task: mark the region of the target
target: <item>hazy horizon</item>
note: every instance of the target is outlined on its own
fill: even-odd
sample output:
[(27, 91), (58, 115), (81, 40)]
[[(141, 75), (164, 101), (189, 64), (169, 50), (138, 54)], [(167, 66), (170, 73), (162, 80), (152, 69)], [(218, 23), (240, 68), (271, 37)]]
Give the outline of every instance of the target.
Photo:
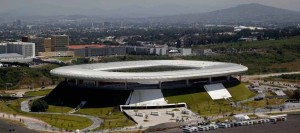
[(299, 11), (300, 0), (288, 0), (284, 1), (280, 0), (266, 0), (262, 1), (258, 0), (217, 0), (213, 1), (205, 0), (190, 0), (186, 1), (180, 0), (122, 0), (50, 0), (52, 1), (46, 0), (0, 0), (0, 14), (15, 12), (19, 10), (18, 14), (30, 15), (31, 11), (32, 12), (49, 15), (56, 14), (66, 15), (62, 13), (70, 14), (72, 13), (77, 14), (81, 13), (80, 9), (82, 9), (83, 14), (92, 12), (101, 13), (101, 11), (108, 11), (102, 14), (109, 12), (120, 12), (124, 14), (134, 14), (138, 16), (138, 14), (142, 14), (145, 16), (170, 15), (175, 14), (198, 13), (208, 12), (216, 10), (228, 8), (236, 6), (240, 4), (257, 3), (269, 6), (291, 10)]

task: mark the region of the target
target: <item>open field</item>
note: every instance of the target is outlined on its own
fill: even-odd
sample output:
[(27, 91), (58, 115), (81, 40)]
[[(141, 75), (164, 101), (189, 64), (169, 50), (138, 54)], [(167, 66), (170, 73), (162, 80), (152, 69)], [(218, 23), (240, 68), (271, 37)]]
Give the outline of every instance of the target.
[(273, 64), (269, 67), (272, 68), (278, 69), (282, 68), (285, 68), (289, 71), (300, 71), (300, 60), (299, 58), (295, 60), (294, 61), (285, 63), (277, 64)]
[[(298, 36), (280, 40), (271, 40), (248, 42), (228, 43), (224, 44), (212, 45), (197, 46), (196, 48), (209, 48), (215, 51), (225, 51), (231, 49), (237, 50), (234, 52), (226, 52), (219, 55), (211, 56), (194, 56), (182, 57), (183, 59), (200, 60), (217, 61), (228, 62), (232, 62), (245, 65), (249, 68), (247, 74), (252, 74), (267, 73), (278, 72), (299, 71), (300, 53), (300, 36)], [(252, 52), (240, 52), (244, 50), (247, 51), (252, 50)]]
[(300, 74), (292, 74), (290, 75), (286, 75), (274, 76), (266, 78), (265, 77), (266, 80), (277, 81), (292, 82), (299, 82), (300, 80)]

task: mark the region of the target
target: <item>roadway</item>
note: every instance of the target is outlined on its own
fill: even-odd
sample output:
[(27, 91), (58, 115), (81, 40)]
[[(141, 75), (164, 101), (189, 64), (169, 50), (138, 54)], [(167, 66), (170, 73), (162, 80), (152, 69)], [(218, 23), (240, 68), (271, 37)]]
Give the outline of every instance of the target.
[(300, 74), (299, 70), (298, 72), (293, 72), (279, 73), (273, 73), (267, 74), (253, 75), (243, 75), (243, 77), (246, 77), (250, 79), (259, 78), (263, 78), (275, 76), (285, 75)]

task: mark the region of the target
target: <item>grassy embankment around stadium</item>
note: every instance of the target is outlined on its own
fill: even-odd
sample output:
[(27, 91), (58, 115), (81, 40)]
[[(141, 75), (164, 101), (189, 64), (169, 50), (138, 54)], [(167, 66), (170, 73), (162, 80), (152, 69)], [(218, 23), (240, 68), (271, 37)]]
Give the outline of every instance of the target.
[[(204, 87), (191, 87), (193, 88), (179, 89), (167, 90), (163, 90), (163, 93), (166, 100), (168, 100), (168, 103), (174, 103), (185, 102), (187, 105), (192, 111), (201, 115), (214, 115), (229, 114), (243, 111), (242, 109), (238, 108), (232, 107), (228, 101), (224, 100), (212, 100), (211, 98), (205, 90)], [(235, 83), (224, 83), (224, 85), (228, 90), (232, 96), (232, 100), (234, 101), (238, 101), (247, 99), (253, 97), (255, 94), (248, 89), (243, 83), (237, 82), (233, 82)]]

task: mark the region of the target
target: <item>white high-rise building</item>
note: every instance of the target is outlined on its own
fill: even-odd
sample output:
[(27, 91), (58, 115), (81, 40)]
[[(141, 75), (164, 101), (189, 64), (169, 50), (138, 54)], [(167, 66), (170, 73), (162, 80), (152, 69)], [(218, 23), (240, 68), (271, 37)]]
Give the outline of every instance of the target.
[(44, 42), (44, 38), (42, 37), (33, 36), (30, 36), (26, 37), (22, 37), (22, 42), (28, 42), (35, 43), (35, 52), (37, 56), (39, 52), (45, 52)]
[(35, 43), (21, 42), (10, 42), (8, 43), (7, 44), (7, 53), (17, 53), (24, 56), (25, 57), (35, 57)]

